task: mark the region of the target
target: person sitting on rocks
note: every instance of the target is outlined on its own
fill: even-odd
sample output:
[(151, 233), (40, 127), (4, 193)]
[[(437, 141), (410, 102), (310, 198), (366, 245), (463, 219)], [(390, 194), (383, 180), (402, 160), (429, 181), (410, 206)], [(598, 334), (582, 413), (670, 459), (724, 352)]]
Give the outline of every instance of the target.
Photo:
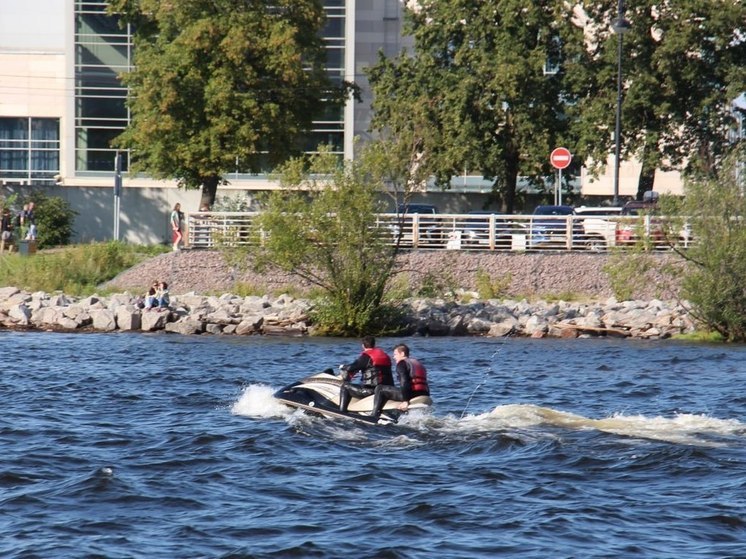
[(144, 309), (149, 310), (157, 306), (157, 293), (159, 286), (159, 282), (156, 281), (152, 284), (147, 293), (145, 297), (144, 304)]
[(158, 285), (158, 289), (156, 293), (157, 306), (159, 311), (162, 310), (168, 309), (170, 303), (170, 299), (168, 287), (168, 283), (161, 281)]

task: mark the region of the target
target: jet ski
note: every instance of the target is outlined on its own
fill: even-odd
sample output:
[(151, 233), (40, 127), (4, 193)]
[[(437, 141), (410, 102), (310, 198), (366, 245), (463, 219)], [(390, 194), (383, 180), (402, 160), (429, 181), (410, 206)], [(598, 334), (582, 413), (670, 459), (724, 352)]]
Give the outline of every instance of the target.
[(311, 375), (279, 390), (274, 394), (274, 398), (291, 407), (302, 409), (312, 413), (331, 418), (345, 418), (368, 424), (395, 424), (401, 416), (409, 411), (430, 409), (433, 400), (428, 396), (417, 396), (410, 401), (408, 411), (404, 412), (398, 409), (401, 402), (391, 400), (387, 401), (378, 419), (371, 417), (374, 396), (370, 395), (362, 399), (352, 398), (349, 404), (347, 412), (339, 411), (339, 389), (343, 382), (339, 376), (334, 375), (330, 368), (325, 371)]

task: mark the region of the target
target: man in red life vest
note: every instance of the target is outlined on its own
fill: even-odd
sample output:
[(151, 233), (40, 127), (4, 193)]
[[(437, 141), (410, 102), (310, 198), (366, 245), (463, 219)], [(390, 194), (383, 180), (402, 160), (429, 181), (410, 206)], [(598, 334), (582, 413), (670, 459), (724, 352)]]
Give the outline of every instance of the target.
[(396, 362), (396, 369), (399, 379), (399, 387), (380, 385), (375, 388), (374, 406), (372, 416), (378, 418), (385, 404), (389, 400), (400, 401), (399, 410), (407, 411), (409, 400), (420, 395), (429, 395), (429, 389), (426, 368), (417, 360), (409, 356), (410, 351), (407, 345), (399, 344), (394, 349), (393, 355)]
[[(339, 410), (346, 413), (351, 397), (362, 398), (373, 394), (376, 387), (382, 385), (393, 386), (392, 365), (391, 360), (387, 354), (375, 345), (375, 337), (366, 335), (362, 340), (363, 353), (352, 363), (341, 366), (343, 383), (340, 389)], [(361, 375), (361, 384), (353, 384), (349, 382), (359, 371)]]

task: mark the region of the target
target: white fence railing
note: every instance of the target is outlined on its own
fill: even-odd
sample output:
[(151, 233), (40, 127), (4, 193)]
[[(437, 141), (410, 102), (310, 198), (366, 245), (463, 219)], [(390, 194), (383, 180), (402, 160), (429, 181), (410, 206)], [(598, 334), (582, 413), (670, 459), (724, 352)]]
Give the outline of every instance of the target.
[[(554, 216), (484, 214), (379, 214), (376, 221), (382, 235), (404, 248), (433, 249), (526, 251), (545, 250), (580, 250), (603, 251), (616, 247), (628, 247), (643, 242), (649, 248), (663, 250), (676, 246), (686, 248), (693, 242), (688, 225), (660, 216), (580, 215)], [(200, 212), (186, 215), (188, 245), (194, 248), (213, 248), (220, 245), (235, 246), (258, 242), (259, 236), (253, 234), (252, 224), (257, 212)]]

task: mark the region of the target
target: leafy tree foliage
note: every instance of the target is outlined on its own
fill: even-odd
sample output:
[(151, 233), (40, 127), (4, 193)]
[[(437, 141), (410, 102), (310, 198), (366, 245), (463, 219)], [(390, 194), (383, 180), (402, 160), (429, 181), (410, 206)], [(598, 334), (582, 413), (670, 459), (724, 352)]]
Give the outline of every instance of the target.
[(678, 252), (687, 265), (682, 286), (682, 296), (691, 303), (691, 313), (713, 331), (717, 332), (729, 341), (746, 341), (746, 256), (746, 227), (743, 220), (746, 215), (746, 199), (744, 195), (743, 168), (739, 179), (736, 172), (737, 158), (732, 155), (725, 162), (718, 179), (706, 178), (692, 181), (687, 184), (686, 196), (681, 205), (680, 212), (691, 222), (694, 244), (689, 250)]
[(312, 120), (323, 106), (322, 99), (330, 103), (340, 102), (347, 93), (347, 85), (332, 86), (324, 69), (325, 53), (320, 35), (325, 18), (320, 0), (278, 0), (271, 2), (223, 0), (196, 0), (173, 2), (154, 0), (111, 0), (110, 10), (135, 25), (135, 69), (123, 78), (130, 89), (131, 126), (119, 137), (119, 145), (132, 149), (132, 171), (144, 171), (157, 178), (176, 178), (187, 188), (204, 188), (201, 205), (213, 203), (218, 186), (227, 172), (270, 169), (293, 153), (300, 153), (299, 135), (309, 129)]
[(274, 267), (290, 272), (320, 288), (324, 295), (317, 307), (317, 325), (324, 333), (336, 335), (359, 335), (386, 331), (396, 313), (383, 302), (394, 267), (397, 249), (389, 244), (391, 232), (377, 223), (376, 213), (384, 211), (379, 193), (383, 190), (385, 176), (373, 151), (363, 151), (360, 158), (341, 167), (329, 152), (307, 159), (295, 158), (282, 167), (279, 176), (283, 190), (271, 192), (266, 198), (264, 211), (258, 215), (255, 223), (262, 240), (254, 254), (254, 261), (259, 268)]
[(570, 142), (567, 120), (562, 115), (568, 89), (564, 84), (567, 74), (573, 71), (575, 62), (568, 60), (562, 68), (549, 67), (559, 60), (559, 44), (582, 44), (582, 28), (567, 23), (573, 16), (571, 8), (554, 1), (489, 0), (483, 2), (434, 0), (429, 2), (410, 3), (406, 31), (414, 37), (414, 50), (390, 60), (381, 57), (377, 65), (370, 69), (369, 76), (375, 94), (373, 126), (407, 138), (406, 143), (417, 147), (420, 165), (433, 173), (441, 186), (447, 186), (451, 178), (467, 170), (480, 172), (495, 181), (493, 191), (501, 201), (504, 211), (513, 212), (518, 175), (525, 176), (541, 187), (549, 173), (549, 154), (555, 146)]
[[(618, 0), (584, 0), (577, 2), (502, 0), (432, 0), (409, 3), (407, 32), (414, 37), (413, 51), (389, 60), (382, 57), (369, 74), (375, 95), (373, 127), (406, 137), (409, 146), (415, 138), (421, 165), (431, 170), (441, 186), (466, 169), (495, 179), (494, 190), (508, 212), (513, 208), (517, 176), (527, 177), (540, 186), (550, 172), (547, 159), (552, 148), (563, 144), (575, 154), (575, 160), (598, 169), (613, 151), (617, 88), (617, 38), (610, 25), (617, 16)], [(729, 144), (728, 131), (733, 122), (729, 102), (746, 88), (746, 5), (740, 0), (679, 0), (673, 3), (656, 0), (629, 0), (626, 15), (632, 27), (623, 37), (623, 157), (637, 156), (643, 163), (639, 191), (651, 190), (655, 170), (680, 168), (714, 174)]]
[(73, 210), (69, 202), (61, 197), (51, 197), (36, 191), (30, 198), (35, 204), (36, 221), (38, 232), (37, 236), (39, 247), (44, 248), (68, 244), (74, 232), (73, 227), (75, 216), (77, 212)]
[[(655, 170), (681, 169), (690, 174), (704, 174), (716, 178), (723, 157), (730, 148), (729, 131), (733, 125), (731, 103), (746, 87), (746, 4), (740, 0), (679, 0), (673, 3), (657, 0), (627, 0), (625, 15), (631, 26), (622, 38), (623, 109), (622, 114), (622, 159), (637, 158), (643, 163), (637, 195), (652, 189)], [(610, 27), (618, 12), (618, 0), (584, 0), (581, 4), (591, 24), (586, 25), (585, 49), (575, 52), (585, 61), (569, 76), (577, 103), (567, 107), (567, 113), (574, 122), (580, 124), (577, 151), (589, 157), (585, 164), (604, 165), (614, 143), (613, 136), (617, 95), (617, 67), (618, 37)]]

